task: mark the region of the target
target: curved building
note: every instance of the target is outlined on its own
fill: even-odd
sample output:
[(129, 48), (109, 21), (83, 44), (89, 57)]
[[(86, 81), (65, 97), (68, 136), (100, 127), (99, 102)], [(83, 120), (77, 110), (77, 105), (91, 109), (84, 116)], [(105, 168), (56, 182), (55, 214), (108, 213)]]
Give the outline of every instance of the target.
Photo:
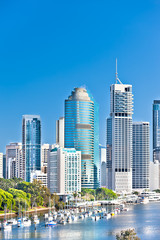
[(98, 104), (94, 100), (91, 94), (84, 88), (75, 88), (71, 94), (65, 102), (65, 148), (74, 148), (78, 151), (81, 151), (81, 188), (97, 188), (99, 185), (99, 179), (98, 175), (99, 171), (99, 113)]

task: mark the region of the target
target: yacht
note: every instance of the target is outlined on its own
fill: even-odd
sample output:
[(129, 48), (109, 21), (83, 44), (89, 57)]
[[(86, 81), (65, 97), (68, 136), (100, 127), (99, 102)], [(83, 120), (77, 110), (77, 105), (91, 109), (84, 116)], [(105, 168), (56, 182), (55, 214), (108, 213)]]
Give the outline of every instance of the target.
[(17, 220), (13, 218), (11, 219), (10, 219), (6, 222), (9, 224), (13, 225), (17, 225)]
[(5, 220), (3, 223), (3, 229), (6, 231), (11, 231), (12, 229), (12, 225), (10, 224)]
[(31, 221), (28, 217), (24, 217), (23, 220), (23, 226), (26, 227), (31, 226)]

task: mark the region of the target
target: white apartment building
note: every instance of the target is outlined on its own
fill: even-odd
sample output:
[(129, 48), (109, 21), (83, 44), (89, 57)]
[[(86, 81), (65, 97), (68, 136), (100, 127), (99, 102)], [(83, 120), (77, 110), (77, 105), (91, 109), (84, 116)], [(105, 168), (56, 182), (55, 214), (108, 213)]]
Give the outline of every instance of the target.
[(51, 146), (49, 144), (43, 144), (41, 147), (41, 172), (46, 173), (47, 173), (47, 169), (48, 155), (49, 150), (50, 152)]
[(23, 172), (22, 152), (22, 143), (10, 143), (10, 145), (7, 145), (6, 148), (6, 154), (7, 172), (7, 178), (9, 179), (15, 177), (19, 178), (23, 178), (24, 173)]
[(150, 176), (150, 188), (151, 192), (153, 190), (159, 189), (160, 187), (160, 167), (159, 160), (155, 160), (154, 162), (150, 162), (150, 172), (149, 170)]
[(76, 191), (76, 192), (80, 192), (81, 190), (81, 152), (77, 151), (73, 148), (53, 148), (49, 154), (48, 169), (48, 188), (50, 189), (51, 193), (70, 194)]
[(31, 172), (31, 181), (32, 183), (34, 179), (35, 179), (42, 182), (42, 185), (47, 187), (47, 173), (44, 173), (38, 170)]

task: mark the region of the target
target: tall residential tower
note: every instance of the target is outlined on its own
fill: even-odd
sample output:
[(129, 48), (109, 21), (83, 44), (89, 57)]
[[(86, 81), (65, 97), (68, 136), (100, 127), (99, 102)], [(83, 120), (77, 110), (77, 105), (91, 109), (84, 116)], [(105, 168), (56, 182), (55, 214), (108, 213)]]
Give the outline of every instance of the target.
[(149, 189), (149, 171), (150, 159), (149, 140), (149, 122), (136, 122), (134, 123), (133, 124), (133, 154), (132, 173), (132, 188), (137, 189)]

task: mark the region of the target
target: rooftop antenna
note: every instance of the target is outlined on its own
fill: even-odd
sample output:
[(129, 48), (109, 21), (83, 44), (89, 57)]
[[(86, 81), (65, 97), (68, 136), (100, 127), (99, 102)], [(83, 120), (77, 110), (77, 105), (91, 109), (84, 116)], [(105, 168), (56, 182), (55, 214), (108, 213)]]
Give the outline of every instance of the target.
[(116, 59), (116, 74), (115, 72), (116, 76), (116, 85), (117, 83), (117, 79), (120, 84), (122, 84), (122, 83), (118, 77), (117, 66), (117, 57)]
[(116, 85), (117, 83), (118, 76), (117, 69), (117, 57), (116, 60), (116, 74), (115, 72), (116, 76)]

